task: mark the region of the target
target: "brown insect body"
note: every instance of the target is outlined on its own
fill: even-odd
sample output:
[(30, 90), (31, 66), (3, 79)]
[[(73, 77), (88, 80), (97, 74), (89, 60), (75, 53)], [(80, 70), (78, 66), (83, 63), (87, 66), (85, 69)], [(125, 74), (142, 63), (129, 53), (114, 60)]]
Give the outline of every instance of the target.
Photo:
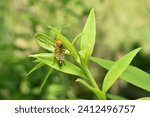
[(64, 46), (62, 40), (58, 38), (56, 38), (55, 41), (55, 46), (54, 44), (55, 50), (54, 55), (55, 53), (55, 58), (57, 61), (60, 67), (61, 66), (64, 64), (65, 55), (64, 57), (65, 51)]

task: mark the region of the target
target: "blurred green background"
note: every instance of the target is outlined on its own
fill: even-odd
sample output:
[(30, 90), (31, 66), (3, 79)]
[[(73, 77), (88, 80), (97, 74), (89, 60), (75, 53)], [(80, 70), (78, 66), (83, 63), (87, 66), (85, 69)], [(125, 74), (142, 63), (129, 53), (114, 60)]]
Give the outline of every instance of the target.
[[(0, 0), (0, 70), (0, 99), (97, 99), (94, 94), (79, 84), (75, 82), (76, 77), (54, 71), (51, 75), (41, 93), (39, 90), (40, 86), (49, 68), (45, 66), (34, 72), (28, 77), (26, 75), (35, 64), (33, 63), (31, 58), (28, 58), (28, 55), (37, 53), (48, 52), (37, 45), (34, 35), (37, 32), (42, 32), (49, 34), (49, 30), (47, 27), (50, 25), (55, 27), (59, 27), (63, 25), (69, 25), (69, 27), (63, 29), (63, 34), (67, 36), (71, 40), (78, 34), (81, 32), (91, 7), (95, 9), (97, 30), (97, 34), (95, 48), (93, 54), (93, 56), (99, 57), (112, 60), (116, 60), (136, 47), (142, 47), (142, 51), (136, 56), (132, 63), (132, 65), (136, 66), (145, 71), (150, 72), (150, 0), (128, 0), (124, 1), (120, 0)], [(150, 93), (125, 82), (119, 79), (111, 89), (110, 93), (123, 96), (129, 99), (134, 99), (145, 96), (150, 96)], [(100, 87), (106, 72), (106, 71), (95, 64), (90, 62), (89, 67), (94, 77), (99, 85)]]

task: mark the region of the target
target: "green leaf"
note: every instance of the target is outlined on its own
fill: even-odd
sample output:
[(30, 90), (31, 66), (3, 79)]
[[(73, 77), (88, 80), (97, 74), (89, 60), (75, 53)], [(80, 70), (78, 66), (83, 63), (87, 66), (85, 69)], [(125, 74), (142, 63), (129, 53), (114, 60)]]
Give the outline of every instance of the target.
[[(33, 60), (32, 62), (38, 63), (41, 62), (37, 59)], [(30, 58), (32, 55), (29, 55)]]
[(79, 78), (75, 81), (82, 83), (80, 84), (82, 84), (87, 88), (96, 94), (99, 99), (101, 99), (105, 100), (106, 98), (103, 92), (102, 91), (92, 87), (84, 80)]
[(59, 65), (56, 60), (54, 64), (54, 54), (52, 53), (43, 53), (41, 54), (30, 55), (30, 57), (36, 58), (42, 62), (43, 63), (57, 70), (65, 73), (74, 75), (87, 79), (86, 75), (85, 75), (83, 70), (70, 62), (66, 60), (64, 62), (66, 63), (62, 66), (59, 66)]
[(138, 48), (134, 50), (127, 54), (121, 58), (116, 62), (115, 63), (109, 70), (104, 79), (102, 87), (102, 90), (105, 94), (108, 90), (114, 83), (124, 71), (128, 66), (134, 57), (139, 51), (141, 48)]
[(139, 98), (136, 100), (150, 100), (150, 97), (141, 97), (143, 98)]
[(34, 67), (27, 73), (27, 76), (33, 72), (38, 69), (44, 65), (41, 61), (40, 63), (39, 63)]
[(83, 65), (85, 66), (87, 63), (89, 59), (90, 58), (93, 51), (94, 45), (95, 43), (96, 31), (95, 16), (94, 9), (91, 10), (85, 25), (83, 29), (83, 34), (81, 38), (80, 45), (80, 56), (82, 56), (81, 60), (82, 58), (83, 60), (81, 61), (84, 61)]
[(85, 69), (86, 64), (84, 59), (84, 55), (83, 53), (82, 55), (83, 51), (79, 51), (79, 55), (80, 61), (82, 65), (82, 67), (84, 67)]
[(80, 33), (73, 39), (72, 44), (73, 46), (77, 40), (83, 35), (83, 32)]
[(138, 48), (130, 52), (121, 58), (116, 62), (115, 62), (111, 68), (109, 70), (104, 79), (102, 87), (102, 90), (105, 94), (108, 90), (114, 83), (124, 71), (128, 66), (134, 57), (139, 51), (141, 48)]
[[(126, 70), (125, 70), (121, 76), (122, 79), (132, 84), (145, 90), (150, 91), (150, 75), (147, 73), (136, 67), (132, 66), (128, 66)], [(104, 68), (109, 70), (111, 67), (116, 62), (113, 62), (109, 60), (102, 59), (93, 57), (91, 57), (91, 60)]]
[[(122, 79), (134, 85), (150, 92), (150, 74), (147, 73), (136, 67), (132, 66), (128, 66), (126, 70), (125, 70), (121, 76)], [(104, 68), (109, 70), (113, 65), (115, 62), (113, 62), (109, 60), (102, 59), (94, 57), (91, 57), (91, 60)]]
[(54, 50), (54, 46), (53, 48), (54, 43), (52, 42), (50, 37), (48, 35), (41, 33), (36, 33), (35, 36), (37, 39), (38, 44), (45, 49), (53, 52)]
[(53, 68), (50, 68), (50, 69), (46, 76), (45, 77), (43, 82), (42, 83), (40, 87), (40, 92), (42, 90), (48, 78), (52, 72), (53, 70)]
[(50, 26), (48, 27), (51, 28), (58, 36), (63, 42), (65, 46), (75, 60), (79, 59), (78, 58), (78, 55), (76, 50), (72, 44), (71, 45), (71, 41), (70, 43), (67, 38), (62, 35), (58, 30)]
[(107, 98), (111, 99), (112, 100), (126, 100), (128, 99), (117, 95), (110, 94), (106, 94)]

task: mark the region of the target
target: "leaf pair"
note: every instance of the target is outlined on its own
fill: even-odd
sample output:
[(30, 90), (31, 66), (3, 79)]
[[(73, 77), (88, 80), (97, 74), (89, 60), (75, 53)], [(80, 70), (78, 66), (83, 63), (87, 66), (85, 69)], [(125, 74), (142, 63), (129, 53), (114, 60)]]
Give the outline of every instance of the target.
[(148, 91), (150, 91), (150, 75), (147, 73), (143, 71), (138, 68), (131, 66), (129, 66), (127, 65), (129, 61), (131, 61), (135, 55), (140, 49), (139, 47), (138, 49), (136, 49), (132, 51), (120, 59), (119, 61), (115, 62), (114, 62), (107, 60), (94, 57), (91, 57), (91, 60), (104, 68), (109, 70), (109, 71), (105, 77), (104, 80), (103, 87), (103, 91), (106, 92), (107, 92), (107, 91), (117, 79), (120, 75), (122, 79), (132, 84)]

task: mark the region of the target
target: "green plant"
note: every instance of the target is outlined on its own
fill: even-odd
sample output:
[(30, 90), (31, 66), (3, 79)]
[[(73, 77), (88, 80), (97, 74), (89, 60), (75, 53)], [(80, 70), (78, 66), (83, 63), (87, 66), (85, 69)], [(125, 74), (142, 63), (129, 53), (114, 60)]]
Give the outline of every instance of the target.
[[(85, 25), (82, 32), (74, 38), (72, 42), (68, 41), (68, 39), (56, 29), (50, 26), (49, 27), (62, 41), (66, 49), (67, 49), (66, 54), (71, 55), (76, 63), (76, 64), (72, 63), (67, 60), (65, 60), (65, 65), (61, 66), (60, 67), (58, 63), (53, 64), (54, 58), (54, 49), (53, 44), (54, 44), (50, 36), (47, 35), (42, 33), (36, 33), (35, 37), (37, 38), (37, 41), (41, 47), (50, 51), (52, 52), (50, 53), (44, 53), (32, 55), (29, 56), (37, 59), (33, 62), (37, 62), (37, 64), (28, 74), (28, 75), (37, 69), (46, 64), (50, 67), (50, 69), (46, 76), (44, 81), (41, 86), (41, 90), (48, 77), (54, 69), (65, 73), (74, 75), (78, 77), (79, 77), (76, 81), (82, 84), (87, 88), (93, 92), (97, 97), (99, 99), (106, 100), (108, 96), (113, 99), (114, 97), (120, 99), (122, 99), (118, 96), (119, 97), (106, 93), (109, 89), (117, 80), (120, 77), (126, 81), (132, 84), (148, 91), (150, 91), (150, 75), (139, 69), (135, 67), (129, 65), (132, 60), (139, 51), (142, 48), (138, 48), (130, 52), (121, 58), (116, 62), (114, 62), (107, 60), (99, 58), (93, 57), (90, 55), (92, 54), (95, 42), (96, 30), (95, 18), (94, 9), (92, 9), (89, 15)], [(88, 63), (90, 60), (105, 68), (109, 70), (104, 79), (104, 81), (102, 85), (102, 89), (100, 89), (90, 72), (88, 68)], [(80, 40), (80, 48), (79, 52), (75, 49), (74, 44), (79, 38)], [(150, 99), (150, 97), (145, 97), (147, 98), (140, 98), (143, 99)]]

